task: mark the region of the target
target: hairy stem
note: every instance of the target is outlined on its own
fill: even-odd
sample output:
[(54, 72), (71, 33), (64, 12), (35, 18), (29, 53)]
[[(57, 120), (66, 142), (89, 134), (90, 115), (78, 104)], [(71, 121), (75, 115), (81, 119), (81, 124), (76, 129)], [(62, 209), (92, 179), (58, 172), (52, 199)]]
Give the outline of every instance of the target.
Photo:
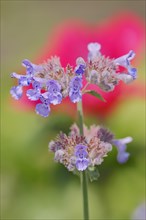
[[(89, 220), (88, 202), (88, 197), (87, 182), (87, 175), (86, 171), (82, 171), (84, 172), (80, 172), (81, 186), (82, 190), (83, 204), (83, 210), (84, 220)], [(80, 135), (83, 135), (84, 134), (83, 129), (83, 114), (82, 105), (82, 101), (81, 101), (77, 103), (78, 116), (79, 124), (80, 131)]]

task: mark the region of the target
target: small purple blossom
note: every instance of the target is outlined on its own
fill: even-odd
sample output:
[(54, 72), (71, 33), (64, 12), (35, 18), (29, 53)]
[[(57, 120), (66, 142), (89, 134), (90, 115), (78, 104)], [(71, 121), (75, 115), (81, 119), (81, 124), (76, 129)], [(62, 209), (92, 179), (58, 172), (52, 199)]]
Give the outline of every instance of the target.
[(32, 89), (28, 89), (30, 90), (27, 90), (26, 94), (29, 100), (34, 101), (35, 101), (39, 100), (40, 96), (40, 90)]
[(89, 159), (84, 158), (82, 159), (77, 159), (76, 163), (76, 167), (78, 171), (82, 171), (86, 170), (87, 166), (88, 168), (89, 163)]
[(83, 74), (85, 71), (85, 66), (81, 64), (82, 65), (80, 65), (76, 68), (75, 73), (79, 75), (83, 75)]
[(32, 75), (30, 74), (32, 74), (34, 70), (34, 65), (28, 60), (26, 59), (22, 61), (22, 64), (25, 68), (26, 66), (26, 74)]
[(23, 93), (22, 86), (20, 85), (16, 86), (15, 86), (11, 88), (10, 93), (14, 99), (19, 100), (22, 96)]
[(129, 143), (133, 140), (132, 137), (125, 137), (127, 138), (120, 139), (116, 139), (112, 140), (113, 146), (114, 144), (117, 148), (118, 152), (117, 159), (119, 163), (123, 163), (127, 162), (128, 159), (130, 155), (127, 151), (126, 153), (127, 146), (125, 145)]
[(27, 86), (30, 85), (30, 84), (32, 80), (31, 76), (29, 75), (21, 75), (14, 72), (11, 74), (12, 79), (13, 78), (14, 78), (18, 79), (19, 85), (23, 86)]
[(82, 96), (81, 92), (82, 82), (82, 78), (78, 76), (76, 76), (73, 78), (72, 79), (70, 83), (70, 87), (69, 85), (70, 89), (69, 94), (70, 100), (74, 103), (75, 103), (80, 101)]
[(84, 74), (86, 67), (86, 63), (82, 57), (78, 57), (76, 61), (77, 66), (75, 68), (75, 73), (80, 76), (82, 76)]
[(26, 86), (30, 85), (30, 84), (32, 80), (30, 77), (22, 76), (19, 80), (19, 85)]
[(88, 167), (89, 163), (89, 159), (86, 157), (88, 157), (87, 146), (79, 144), (79, 145), (76, 146), (75, 149), (76, 162), (76, 166), (77, 170), (82, 171), (86, 169)]
[(31, 89), (27, 90), (26, 94), (29, 100), (30, 99), (31, 101), (35, 101), (39, 100), (39, 99), (41, 95), (41, 84), (38, 82), (33, 82), (32, 85), (34, 89)]
[(87, 146), (79, 144), (79, 146), (78, 144), (75, 148), (75, 156), (80, 159), (82, 159), (88, 156), (87, 147)]
[(55, 80), (49, 80), (47, 83), (47, 88), (48, 90), (47, 95), (50, 102), (52, 104), (57, 105), (55, 104), (60, 104), (62, 100), (61, 85)]
[(13, 78), (19, 79), (18, 80), (18, 86), (15, 86), (11, 88), (10, 93), (14, 99), (18, 100), (22, 97), (23, 91), (23, 86), (27, 86), (30, 85), (32, 79), (30, 75), (20, 75), (14, 72), (11, 74), (12, 79)]
[(44, 117), (47, 117), (49, 115), (50, 111), (50, 106), (44, 103), (42, 103), (44, 104), (41, 103), (37, 104), (35, 109), (36, 113)]
[(40, 95), (40, 100), (42, 103), (37, 104), (35, 109), (36, 113), (44, 117), (47, 117), (49, 115), (50, 111), (50, 104), (49, 106), (50, 102), (46, 94), (47, 94), (47, 92)]
[(27, 75), (31, 75), (31, 76), (36, 72), (40, 72), (44, 69), (43, 68), (41, 65), (37, 65), (30, 62), (30, 61), (26, 59), (22, 61), (22, 64), (25, 68), (26, 66), (26, 73)]
[(134, 51), (130, 50), (128, 54), (122, 56), (116, 59), (114, 60), (116, 61), (114, 61), (116, 65), (122, 66), (126, 68), (128, 72), (128, 76), (129, 75), (131, 76), (133, 80), (137, 78), (137, 69), (132, 67), (130, 62), (135, 56), (135, 55)]

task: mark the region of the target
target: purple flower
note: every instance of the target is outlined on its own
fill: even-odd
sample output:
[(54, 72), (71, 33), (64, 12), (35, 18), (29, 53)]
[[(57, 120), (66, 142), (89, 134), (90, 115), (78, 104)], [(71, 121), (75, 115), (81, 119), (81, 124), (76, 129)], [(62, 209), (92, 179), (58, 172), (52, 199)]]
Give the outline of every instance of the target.
[(134, 51), (130, 50), (128, 54), (122, 56), (116, 59), (114, 60), (116, 61), (114, 61), (116, 65), (122, 66), (126, 68), (128, 72), (128, 73), (132, 78), (133, 80), (137, 78), (137, 69), (132, 67), (130, 62), (135, 56), (135, 55)]
[(84, 74), (86, 67), (86, 63), (82, 57), (78, 57), (76, 61), (76, 65), (78, 65), (74, 68), (76, 69), (74, 70), (76, 74), (82, 76)]
[(12, 79), (13, 78), (14, 78), (18, 79), (19, 83), (19, 85), (23, 86), (27, 86), (30, 85), (31, 81), (32, 81), (32, 77), (29, 75), (21, 75), (14, 72), (11, 74)]
[(86, 169), (88, 167), (89, 163), (89, 159), (86, 157), (88, 157), (87, 146), (80, 144), (76, 146), (75, 149), (76, 162), (76, 166), (77, 170), (82, 171)]
[(80, 65), (80, 67), (79, 65), (75, 72), (79, 75), (82, 75), (84, 73), (85, 69), (84, 65)]
[(19, 85), (26, 86), (30, 85), (30, 84), (32, 80), (30, 77), (26, 76), (21, 76), (23, 77), (20, 77), (19, 81)]
[(34, 101), (35, 101), (39, 100), (40, 96), (40, 90), (30, 89), (28, 90), (27, 90), (26, 94), (29, 100)]
[(22, 97), (23, 89), (22, 91), (22, 86), (20, 85), (16, 86), (15, 86), (11, 88), (10, 93), (14, 99), (18, 100)]
[(62, 100), (61, 87), (61, 85), (55, 80), (50, 80), (47, 82), (47, 86), (48, 92), (47, 91), (46, 95), (48, 98), (51, 104), (57, 105), (55, 104), (60, 104)]
[(28, 98), (29, 99), (33, 101), (39, 100), (41, 93), (41, 84), (38, 82), (33, 82), (32, 86), (33, 86), (34, 89), (31, 89), (27, 90), (26, 94)]
[(11, 77), (14, 78), (18, 79), (19, 85), (17, 86), (12, 87), (10, 91), (11, 94), (13, 98), (17, 100), (21, 98), (22, 96), (23, 91), (22, 88), (24, 86), (28, 86), (31, 82), (32, 78), (28, 75), (20, 75), (14, 72), (14, 73), (11, 74)]
[(31, 75), (34, 73), (34, 68), (36, 65), (31, 63), (29, 60), (26, 59), (22, 61), (22, 64), (25, 68), (26, 66), (26, 74)]
[(40, 103), (36, 105), (36, 110), (35, 108), (36, 113), (44, 117), (47, 117), (49, 115), (50, 111), (50, 106), (44, 103), (42, 104)]
[(126, 153), (127, 146), (125, 145), (129, 143), (132, 141), (132, 137), (125, 137), (127, 138), (119, 139), (112, 140), (113, 146), (114, 144), (117, 148), (118, 152), (117, 159), (119, 163), (125, 163), (128, 159), (130, 155), (127, 151)]
[(76, 166), (77, 170), (82, 171), (83, 171), (88, 167), (89, 163), (89, 159), (84, 158), (82, 159), (78, 159), (76, 162)]
[(47, 117), (49, 115), (50, 111), (50, 104), (49, 106), (50, 102), (49, 99), (48, 99), (46, 94), (48, 93), (46, 92), (40, 95), (40, 99), (42, 103), (37, 104), (35, 109), (36, 113), (44, 117)]
[(79, 144), (79, 145), (76, 146), (75, 151), (75, 156), (78, 158), (83, 159), (83, 158), (88, 156), (87, 147), (87, 146)]
[(69, 88), (70, 88), (69, 93), (70, 100), (74, 103), (79, 102), (81, 99), (82, 95), (80, 90), (82, 86), (82, 78), (78, 76), (76, 76), (70, 81)]

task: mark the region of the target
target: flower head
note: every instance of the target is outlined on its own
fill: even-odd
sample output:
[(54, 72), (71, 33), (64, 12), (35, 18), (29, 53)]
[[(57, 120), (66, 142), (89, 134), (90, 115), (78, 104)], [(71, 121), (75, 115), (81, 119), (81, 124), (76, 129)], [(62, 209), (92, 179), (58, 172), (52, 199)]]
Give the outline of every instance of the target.
[[(113, 91), (116, 85), (118, 85), (118, 84), (120, 80), (124, 81), (126, 83), (132, 82), (136, 77), (136, 68), (132, 68), (130, 64), (130, 61), (135, 55), (133, 51), (130, 51), (128, 54), (116, 59), (111, 59), (108, 57), (106, 57), (100, 53), (96, 52), (93, 57), (88, 64), (86, 69), (86, 73), (85, 73), (87, 81), (100, 87), (103, 91), (108, 92)], [(90, 44), (88, 45), (88, 49), (90, 48), (88, 57), (92, 56), (91, 55), (91, 49), (97, 51), (99, 47), (100, 48), (98, 44), (94, 43), (95, 44)], [(118, 68), (119, 66), (123, 66), (127, 69), (127, 73), (118, 72)]]
[[(13, 98), (18, 99), (22, 98), (23, 87), (31, 85), (34, 88), (26, 90), (26, 94), (29, 100), (34, 101), (39, 101), (43, 102), (36, 105), (36, 113), (44, 117), (48, 116), (50, 112), (50, 104), (56, 105), (61, 103), (63, 99), (68, 96), (73, 103), (79, 102), (82, 98), (82, 95), (89, 91), (82, 88), (83, 84), (83, 80), (84, 78), (89, 82), (85, 85), (85, 89), (89, 84), (94, 84), (99, 87), (104, 91), (108, 92), (112, 91), (121, 79), (122, 80), (127, 83), (133, 81), (136, 77), (136, 69), (131, 66), (130, 62), (135, 55), (133, 51), (130, 51), (128, 54), (116, 59), (111, 59), (102, 55), (99, 51), (102, 46), (98, 43), (91, 43), (87, 45), (89, 52), (87, 62), (81, 57), (76, 58), (76, 66), (74, 69), (69, 63), (64, 69), (62, 66), (58, 57), (52, 57), (44, 63), (39, 65), (32, 64), (29, 60), (25, 60), (21, 63), (26, 67), (26, 75), (20, 75), (16, 73), (12, 73), (11, 77), (18, 79), (18, 86), (13, 87), (10, 92)], [(118, 72), (118, 66), (123, 66), (127, 68), (128, 72), (124, 73)]]
[(55, 153), (55, 161), (59, 162), (63, 164), (67, 167), (67, 169), (71, 171), (75, 170), (82, 171), (86, 169), (88, 169), (88, 167), (92, 167), (96, 165), (100, 165), (103, 161), (103, 158), (107, 156), (108, 152), (112, 150), (112, 146), (111, 143), (109, 143), (98, 138), (98, 132), (96, 131), (100, 130), (100, 127), (94, 127), (94, 130), (92, 126), (88, 130), (86, 126), (84, 126), (84, 130), (87, 135), (88, 132), (88, 135), (82, 136), (80, 136), (78, 127), (75, 123), (71, 128), (71, 133), (67, 136), (66, 134), (60, 133), (57, 137), (55, 141), (51, 141), (49, 145), (49, 149), (53, 152)]
[(55, 161), (64, 164), (64, 165), (69, 171), (73, 171), (76, 170), (81, 171), (100, 165), (104, 160), (104, 159), (112, 149), (112, 145), (116, 146), (118, 150), (118, 154), (117, 159), (119, 163), (124, 163), (128, 160), (129, 154), (126, 150), (126, 144), (132, 141), (132, 138), (130, 137), (125, 138), (121, 139), (115, 139), (113, 133), (103, 127), (93, 125), (88, 128), (84, 125), (84, 136), (80, 135), (79, 127), (75, 124), (73, 124), (70, 129), (70, 132), (68, 136), (65, 134), (61, 132), (57, 137), (55, 141), (51, 141), (49, 144), (49, 150), (55, 153)]

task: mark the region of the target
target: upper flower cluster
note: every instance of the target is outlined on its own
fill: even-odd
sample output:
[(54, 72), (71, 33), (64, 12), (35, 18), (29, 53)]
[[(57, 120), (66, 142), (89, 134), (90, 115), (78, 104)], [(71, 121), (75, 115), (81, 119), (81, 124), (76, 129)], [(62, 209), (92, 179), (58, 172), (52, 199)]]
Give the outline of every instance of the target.
[[(131, 66), (130, 62), (136, 54), (132, 51), (125, 55), (116, 59), (111, 59), (102, 55), (100, 51), (101, 46), (97, 43), (89, 43), (88, 46), (89, 53), (88, 56), (88, 60), (85, 62), (83, 58), (79, 57), (76, 61), (76, 66), (74, 68), (68, 64), (65, 68), (63, 68), (58, 57), (53, 57), (46, 62), (42, 64), (38, 65), (32, 63), (28, 60), (24, 60), (22, 64), (26, 69), (26, 75), (21, 75), (16, 73), (12, 73), (11, 77), (18, 79), (18, 85), (11, 88), (10, 92), (13, 98), (17, 100), (21, 98), (23, 93), (23, 87), (26, 86), (32, 85), (32, 89), (28, 89), (26, 93), (27, 97), (32, 101), (40, 100), (40, 103), (36, 105), (36, 113), (44, 117), (48, 116), (50, 112), (50, 104), (57, 105), (55, 104), (60, 104), (65, 97), (69, 96), (71, 101), (74, 103), (81, 101), (82, 95), (88, 91), (83, 88), (83, 77), (85, 77), (87, 81), (86, 88), (90, 83), (95, 84), (100, 87), (103, 91), (109, 92), (113, 90), (120, 80), (124, 81), (126, 83), (133, 81), (137, 76), (137, 70)], [(119, 66), (124, 67), (125, 71), (120, 73)]]
[(57, 137), (55, 141), (51, 141), (49, 144), (49, 150), (55, 153), (55, 161), (59, 162), (65, 165), (69, 171), (73, 171), (75, 170), (82, 171), (95, 166), (96, 165), (100, 165), (109, 152), (112, 150), (112, 145), (116, 145), (118, 152), (117, 160), (121, 163), (127, 162), (129, 155), (130, 154), (126, 152), (126, 144), (132, 141), (132, 138), (130, 137), (118, 140), (114, 139), (114, 135), (106, 129), (102, 127), (93, 125), (88, 129), (85, 125), (84, 128), (84, 136), (81, 136), (79, 130), (78, 126), (75, 124), (73, 125), (72, 125), (70, 134), (68, 136), (65, 134), (61, 132)]

